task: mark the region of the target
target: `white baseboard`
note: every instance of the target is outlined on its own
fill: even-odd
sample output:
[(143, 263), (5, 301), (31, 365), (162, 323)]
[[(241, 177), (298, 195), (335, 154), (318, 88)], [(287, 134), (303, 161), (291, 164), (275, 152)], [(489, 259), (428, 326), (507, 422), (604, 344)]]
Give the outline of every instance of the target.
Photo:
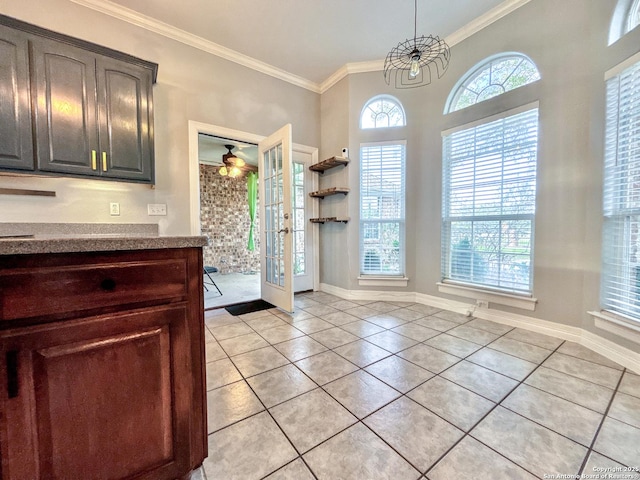
[(320, 290), (323, 292), (335, 295), (348, 300), (371, 300), (388, 301), (411, 302), (415, 302), (416, 293), (412, 292), (391, 292), (374, 290), (348, 290), (335, 286), (323, 283), (320, 283)]
[(640, 354), (617, 344), (594, 333), (581, 328), (560, 324), (550, 321), (493, 309), (479, 308), (467, 303), (415, 292), (393, 292), (373, 290), (349, 290), (327, 284), (321, 283), (320, 290), (348, 300), (397, 301), (419, 303), (464, 314), (471, 312), (474, 317), (492, 321), (578, 343), (639, 374), (640, 374)]

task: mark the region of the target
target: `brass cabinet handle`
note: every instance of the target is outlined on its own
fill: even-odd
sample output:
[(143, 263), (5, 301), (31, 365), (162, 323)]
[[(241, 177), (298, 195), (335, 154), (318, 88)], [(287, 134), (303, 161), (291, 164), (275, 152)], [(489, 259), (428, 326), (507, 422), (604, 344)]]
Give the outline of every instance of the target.
[(97, 154), (96, 150), (92, 150), (92, 158), (91, 156), (92, 162), (92, 170), (97, 170)]
[(102, 170), (106, 172), (107, 170), (107, 154), (104, 150), (102, 153)]

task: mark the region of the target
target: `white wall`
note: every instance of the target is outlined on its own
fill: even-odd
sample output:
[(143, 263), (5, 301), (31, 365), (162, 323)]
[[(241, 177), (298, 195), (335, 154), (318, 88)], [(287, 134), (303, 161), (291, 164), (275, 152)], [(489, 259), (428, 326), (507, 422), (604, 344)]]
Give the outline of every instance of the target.
[[(193, 120), (266, 136), (288, 122), (294, 125), (293, 138), (296, 143), (315, 146), (320, 144), (320, 95), (262, 74), (65, 0), (3, 0), (0, 4), (0, 13), (62, 33), (106, 46), (159, 64), (158, 82), (154, 87), (156, 174), (155, 190), (143, 185), (95, 180), (14, 176), (0, 176), (0, 187), (15, 187), (57, 191), (57, 197), (0, 196), (0, 222), (123, 223), (159, 223), (160, 234), (190, 234), (188, 182), (188, 121)], [(167, 203), (167, 217), (148, 217), (146, 203)], [(120, 217), (109, 216), (109, 202), (120, 202)]]
[[(372, 133), (358, 128), (359, 114), (365, 102), (376, 94), (387, 93), (401, 99), (407, 114), (408, 127), (383, 132), (379, 140), (407, 139), (407, 271), (410, 278), (409, 286), (394, 290), (419, 293), (470, 302), (460, 297), (449, 297), (438, 292), (436, 284), (441, 279), (440, 268), (442, 169), (442, 131), (517, 106), (539, 100), (540, 121), (537, 204), (535, 230), (534, 293), (539, 302), (534, 313), (506, 307), (500, 309), (591, 331), (636, 351), (640, 351), (640, 345), (597, 329), (587, 311), (598, 310), (602, 211), (602, 186), (604, 118), (604, 71), (640, 49), (640, 29), (636, 29), (611, 47), (607, 47), (608, 28), (616, 0), (533, 0), (524, 6), (453, 47), (451, 64), (444, 77), (421, 89), (397, 90), (386, 86), (381, 72), (352, 75), (347, 79), (349, 112), (348, 131), (352, 162), (348, 173), (351, 189), (349, 208), (353, 221), (342, 231), (321, 230), (322, 243), (347, 242), (347, 263), (336, 264), (324, 258), (323, 272), (333, 266), (330, 284), (348, 290), (367, 290), (358, 284), (358, 155), (360, 143), (374, 140)], [(458, 79), (479, 62), (492, 55), (510, 51), (522, 52), (532, 58), (540, 70), (542, 79), (535, 84), (510, 92), (498, 98), (449, 115), (443, 115), (446, 98)], [(321, 157), (343, 145), (324, 140), (330, 131), (340, 128), (323, 108)]]

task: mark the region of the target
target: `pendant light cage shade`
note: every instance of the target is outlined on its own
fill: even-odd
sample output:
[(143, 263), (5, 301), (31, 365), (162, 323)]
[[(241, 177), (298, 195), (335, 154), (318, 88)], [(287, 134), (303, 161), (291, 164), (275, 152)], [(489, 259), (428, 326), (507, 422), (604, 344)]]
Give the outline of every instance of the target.
[(389, 86), (393, 80), (394, 87), (400, 89), (414, 88), (430, 84), (434, 74), (440, 79), (447, 69), (450, 59), (450, 49), (446, 42), (437, 36), (423, 35), (400, 43), (390, 51), (385, 60), (384, 67), (384, 79)]

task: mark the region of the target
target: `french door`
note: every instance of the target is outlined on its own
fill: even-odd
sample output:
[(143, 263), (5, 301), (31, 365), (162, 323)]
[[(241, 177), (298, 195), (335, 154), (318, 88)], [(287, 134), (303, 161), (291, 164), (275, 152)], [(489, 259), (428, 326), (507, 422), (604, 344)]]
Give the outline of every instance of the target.
[(261, 295), (264, 300), (288, 312), (293, 312), (293, 298), (294, 294), (293, 277), (293, 234), (291, 186), (292, 174), (292, 126), (288, 124), (258, 143), (260, 216), (261, 228)]

